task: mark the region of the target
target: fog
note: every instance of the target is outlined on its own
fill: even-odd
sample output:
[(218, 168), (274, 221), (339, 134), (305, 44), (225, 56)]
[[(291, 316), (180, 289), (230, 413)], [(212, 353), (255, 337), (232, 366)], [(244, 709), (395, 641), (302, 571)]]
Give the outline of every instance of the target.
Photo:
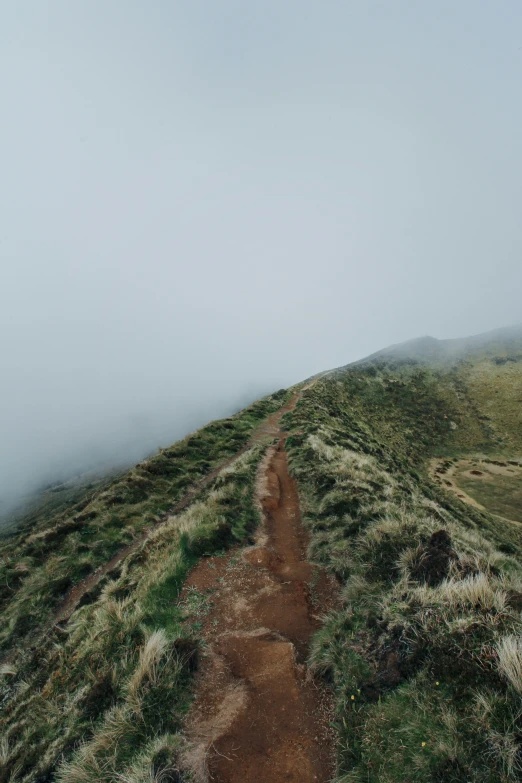
[(0, 329), (2, 380), (0, 387), (0, 496), (6, 504), (45, 481), (95, 465), (131, 462), (218, 416), (226, 415), (261, 395), (419, 334), (445, 338), (471, 334), (521, 321), (522, 251), (522, 6), (519, 1), (398, 2), (220, 1), (55, 0), (51, 3), (4, 3), (0, 12), (1, 181), (0, 194)]

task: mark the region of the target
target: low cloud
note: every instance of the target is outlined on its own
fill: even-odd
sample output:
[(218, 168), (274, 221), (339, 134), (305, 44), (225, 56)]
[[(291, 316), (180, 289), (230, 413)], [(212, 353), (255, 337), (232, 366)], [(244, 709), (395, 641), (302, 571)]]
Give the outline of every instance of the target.
[(196, 2), (147, 6), (134, 2), (74, 4), (59, 2), (33, 9), (29, 23), (15, 5), (3, 9), (0, 30), (0, 86), (4, 118), (0, 130), (3, 155), (0, 203), (0, 340), (2, 371), (0, 418), (0, 497), (10, 502), (45, 482), (88, 466), (132, 462), (214, 418), (228, 414), (260, 395), (416, 335), (460, 336), (520, 321), (522, 228), (518, 206), (522, 201), (522, 108), (513, 98), (519, 89), (521, 7), (506, 1), (491, 7), (444, 2), (436, 6), (373, 8), (372, 4), (265, 3), (260, 9), (226, 0), (214, 7)]

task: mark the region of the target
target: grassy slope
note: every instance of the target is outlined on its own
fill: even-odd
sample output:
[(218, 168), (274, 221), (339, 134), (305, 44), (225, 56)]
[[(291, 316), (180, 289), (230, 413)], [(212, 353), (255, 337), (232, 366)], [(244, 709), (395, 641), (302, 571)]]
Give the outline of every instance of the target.
[(55, 627), (39, 635), (69, 586), (99, 565), (175, 503), (197, 479), (244, 447), (256, 425), (285, 402), (289, 394), (279, 393), (256, 403), (231, 419), (215, 422), (143, 463), (80, 506), (6, 539), (2, 548), (3, 652), (8, 653), (0, 682), (1, 718), (0, 780), (33, 781), (144, 781), (151, 767), (166, 780), (174, 769), (179, 729), (188, 698), (189, 676), (197, 657), (197, 606), (178, 607), (177, 596), (186, 571), (202, 553), (214, 552), (246, 537), (258, 518), (252, 502), (253, 481), (260, 454), (258, 445), (249, 449), (182, 513), (156, 528), (152, 535), (87, 597), (73, 615), (65, 631)]
[[(288, 417), (290, 465), (299, 483), (304, 520), (311, 533), (310, 557), (336, 574), (341, 586), (341, 602), (316, 638), (310, 665), (334, 685), (339, 735), (339, 780), (369, 783), (415, 781), (511, 781), (520, 779), (522, 664), (521, 632), (522, 566), (519, 528), (470, 508), (431, 483), (423, 467), (428, 456), (476, 453), (522, 456), (522, 408), (516, 404), (522, 385), (522, 362), (478, 356), (449, 367), (430, 368), (414, 362), (383, 359), (320, 379)], [(175, 766), (183, 715), (190, 698), (190, 674), (197, 661), (199, 618), (206, 608), (196, 593), (184, 607), (178, 604), (178, 593), (187, 570), (198, 557), (242, 539), (257, 519), (251, 493), (260, 450), (253, 446), (188, 508), (154, 531), (150, 538), (84, 600), (65, 629), (53, 628), (41, 635), (70, 586), (97, 567), (159, 519), (195, 482), (244, 446), (256, 425), (286, 400), (285, 394), (263, 400), (233, 418), (212, 424), (70, 506), (42, 513), (1, 543), (0, 598), (4, 623), (0, 634), (1, 652), (8, 657), (0, 680), (1, 718), (0, 781), (104, 783), (179, 780)]]
[[(478, 450), (498, 451), (507, 441), (506, 417), (483, 413), (489, 406), (488, 389), (476, 383), (477, 373), (469, 363), (452, 369), (435, 370), (409, 363), (392, 366), (382, 362), (348, 369), (322, 380), (305, 396), (289, 419), (293, 434), (288, 443), (292, 469), (299, 483), (305, 522), (311, 533), (310, 556), (337, 575), (341, 585), (341, 605), (329, 615), (311, 653), (311, 666), (333, 684), (336, 697), (336, 719), (340, 737), (339, 780), (364, 783), (419, 781), (509, 781), (521, 779), (521, 739), (522, 651), (519, 641), (522, 630), (522, 552), (519, 528), (463, 505), (459, 500), (432, 485), (422, 467), (430, 454)], [(507, 412), (514, 383), (509, 379), (499, 392)], [(508, 445), (522, 452), (522, 441), (515, 433)], [(488, 381), (504, 366), (491, 363)]]
[(508, 455), (522, 456), (522, 360), (505, 362), (499, 364), (485, 359), (470, 364), (462, 369), (470, 397), (475, 401), (480, 414), (488, 425), (503, 454)]
[[(522, 524), (522, 473), (520, 468), (510, 468), (514, 472), (509, 475), (492, 474), (483, 468), (488, 464), (477, 461), (473, 463), (465, 461), (456, 463), (456, 470), (454, 474), (455, 483), (471, 497), (490, 512), (506, 519), (517, 521)], [(474, 470), (480, 470), (481, 476), (470, 475), (470, 465), (475, 465)]]

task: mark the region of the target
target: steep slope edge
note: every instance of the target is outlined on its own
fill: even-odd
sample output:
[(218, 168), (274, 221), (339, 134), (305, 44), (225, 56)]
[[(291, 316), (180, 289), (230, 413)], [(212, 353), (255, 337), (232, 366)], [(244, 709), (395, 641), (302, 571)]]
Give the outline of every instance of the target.
[[(253, 405), (236, 416), (213, 423), (141, 464), (81, 505), (4, 540), (2, 548), (2, 626), (0, 641), (4, 659), (0, 684), (2, 749), (0, 780), (37, 781), (68, 780), (115, 781), (153, 765), (162, 773), (174, 763), (183, 713), (188, 701), (188, 683), (197, 658), (198, 636), (185, 626), (185, 615), (196, 623), (194, 606), (180, 606), (177, 597), (187, 571), (198, 558), (244, 539), (255, 526), (257, 515), (252, 499), (255, 471), (264, 443), (270, 442), (270, 415), (284, 408), (293, 393), (282, 391)], [(52, 624), (53, 619), (69, 619), (67, 626)]]

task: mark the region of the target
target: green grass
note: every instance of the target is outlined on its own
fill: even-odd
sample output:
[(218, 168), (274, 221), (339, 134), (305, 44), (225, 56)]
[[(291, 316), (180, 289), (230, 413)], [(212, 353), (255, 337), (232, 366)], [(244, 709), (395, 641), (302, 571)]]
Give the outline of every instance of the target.
[[(480, 426), (475, 431), (449, 393), (454, 380), (443, 373), (407, 368), (407, 372), (358, 367), (322, 380), (306, 393), (287, 422), (294, 434), (288, 440), (290, 467), (298, 482), (304, 521), (310, 533), (309, 556), (337, 577), (342, 603), (330, 613), (310, 652), (310, 668), (331, 683), (335, 695), (338, 738), (338, 780), (347, 783), (470, 781), (485, 783), (522, 779), (522, 723), (519, 693), (513, 683), (522, 685), (522, 649), (510, 644), (511, 665), (502, 668), (501, 646), (522, 634), (522, 551), (519, 531), (513, 525), (466, 506), (431, 483), (423, 466), (430, 455), (470, 446), (474, 434), (492, 450), (496, 439)], [(459, 420), (462, 430), (459, 436), (447, 422)]]
[[(101, 490), (89, 494), (71, 507), (54, 509), (50, 516), (44, 511), (20, 525), (20, 529), (0, 542), (0, 609), (4, 621), (0, 633), (0, 655), (7, 655), (49, 621), (71, 587), (92, 572), (153, 525), (198, 481), (245, 446), (256, 427), (272, 412), (280, 408), (291, 393), (283, 390), (254, 404), (232, 417), (213, 423), (139, 464), (122, 476), (102, 485)], [(245, 521), (240, 513), (234, 523), (235, 532), (245, 529)]]
[(262, 448), (255, 445), (216, 478), (211, 487), (184, 511), (156, 529), (140, 548), (126, 559), (119, 572), (107, 577), (97, 598), (75, 611), (65, 631), (53, 629), (32, 649), (19, 649), (16, 661), (4, 668), (0, 691), (3, 709), (0, 730), (5, 741), (2, 748), (5, 773), (18, 782), (55, 781), (62, 783), (113, 783), (148, 780), (152, 768), (157, 780), (176, 780), (178, 751), (183, 742), (180, 732), (190, 700), (191, 676), (197, 664), (200, 642), (198, 634), (207, 599), (192, 591), (182, 604), (178, 596), (189, 568), (204, 554), (210, 554), (241, 540), (259, 521), (253, 498), (255, 474)]
[(282, 390), (228, 419), (211, 424), (106, 484), (71, 507), (54, 509), (50, 516), (42, 510), (1, 542), (0, 595), (4, 622), (0, 636), (3, 651), (8, 657), (0, 678), (0, 689), (3, 780), (115, 783), (122, 780), (142, 782), (153, 769), (156, 779), (176, 779), (176, 760), (181, 741), (179, 734), (190, 699), (190, 681), (198, 659), (201, 607), (179, 603), (179, 595), (188, 571), (198, 558), (227, 548), (249, 536), (259, 517), (253, 502), (253, 485), (261, 446), (251, 446), (197, 495), (183, 512), (165, 519), (113, 572), (108, 573), (80, 603), (65, 629), (46, 626), (51, 615), (69, 588), (150, 527), (202, 477), (244, 448), (257, 425), (286, 401), (290, 393)]
[(500, 364), (490, 360), (471, 363), (462, 370), (463, 375), (470, 399), (474, 400), (479, 415), (490, 431), (505, 456), (512, 455), (517, 457), (522, 455), (522, 360), (519, 356), (517, 361)]
[[(290, 468), (298, 483), (303, 520), (309, 532), (309, 558), (337, 578), (340, 599), (313, 640), (308, 662), (313, 672), (331, 685), (335, 700), (335, 724), (338, 740), (337, 783), (505, 783), (522, 780), (522, 541), (518, 526), (465, 504), (429, 480), (427, 461), (432, 455), (456, 459), (472, 455), (521, 457), (520, 362), (482, 356), (445, 367), (425, 367), (414, 361), (376, 361), (321, 377), (285, 418)], [(193, 590), (178, 598), (189, 568), (200, 558), (246, 540), (257, 521), (252, 488), (262, 447), (250, 448), (182, 511), (154, 529), (151, 535), (83, 600), (65, 629), (53, 628), (40, 633), (69, 588), (154, 523), (200, 479), (246, 444), (256, 426), (289, 398), (284, 390), (233, 417), (210, 425), (66, 507), (33, 513), (27, 525), (1, 543), (0, 600), (5, 622), (0, 637), (1, 650), (14, 656), (4, 667), (0, 687), (3, 779), (27, 783), (142, 783), (146, 780), (180, 780), (176, 762), (183, 743), (182, 730), (201, 643), (200, 629), (213, 599)], [(514, 518), (521, 490), (499, 476), (491, 486), (485, 481), (464, 488), (492, 512)]]
[(471, 478), (458, 471), (455, 474), (455, 482), (473, 498), (492, 513), (522, 523), (522, 471), (518, 471), (514, 476), (485, 474), (479, 478)]
[(397, 361), (378, 359), (366, 365), (337, 372), (331, 379), (342, 379), (343, 387), (358, 411), (364, 411), (365, 420), (371, 425), (373, 437), (384, 437), (388, 447), (413, 450), (422, 455), (426, 452), (439, 456), (450, 456), (473, 452), (496, 453), (501, 452), (505, 455), (521, 456), (522, 449), (522, 361), (498, 364), (490, 358), (479, 358), (475, 361), (467, 360), (447, 367), (433, 366), (407, 360)]

